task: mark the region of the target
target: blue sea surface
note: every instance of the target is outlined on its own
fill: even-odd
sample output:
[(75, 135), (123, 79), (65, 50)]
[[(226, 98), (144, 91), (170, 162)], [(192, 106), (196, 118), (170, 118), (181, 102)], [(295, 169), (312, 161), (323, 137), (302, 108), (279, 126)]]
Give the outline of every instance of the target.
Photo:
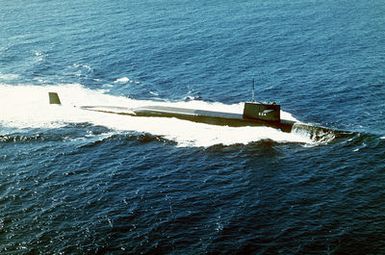
[[(0, 0), (0, 254), (385, 254), (385, 1), (364, 1), (263, 1), (257, 0), (223, 1), (148, 0), (140, 1), (107, 0), (61, 1), (44, 1)], [(250, 101), (251, 79), (255, 79), (256, 99), (263, 101), (277, 101), (285, 113), (302, 122), (347, 131), (349, 135), (316, 143), (298, 134), (285, 134), (271, 128), (245, 128), (217, 127), (172, 119), (139, 118), (87, 112), (75, 107), (86, 103), (104, 105), (124, 105), (154, 102), (237, 110), (240, 102)], [(48, 105), (48, 91), (59, 91), (63, 107)]]

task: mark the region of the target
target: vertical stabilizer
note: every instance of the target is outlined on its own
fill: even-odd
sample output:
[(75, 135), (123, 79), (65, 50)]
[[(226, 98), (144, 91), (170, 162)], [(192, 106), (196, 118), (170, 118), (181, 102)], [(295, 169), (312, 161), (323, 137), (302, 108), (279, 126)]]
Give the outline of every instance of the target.
[(50, 104), (54, 104), (61, 105), (61, 102), (59, 97), (57, 93), (55, 92), (49, 92), (49, 102)]

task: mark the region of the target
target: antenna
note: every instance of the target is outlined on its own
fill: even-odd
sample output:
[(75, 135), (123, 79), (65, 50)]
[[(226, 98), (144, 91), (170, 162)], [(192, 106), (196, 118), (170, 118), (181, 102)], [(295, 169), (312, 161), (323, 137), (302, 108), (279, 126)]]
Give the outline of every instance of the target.
[(252, 84), (252, 102), (255, 102), (255, 81), (253, 77)]

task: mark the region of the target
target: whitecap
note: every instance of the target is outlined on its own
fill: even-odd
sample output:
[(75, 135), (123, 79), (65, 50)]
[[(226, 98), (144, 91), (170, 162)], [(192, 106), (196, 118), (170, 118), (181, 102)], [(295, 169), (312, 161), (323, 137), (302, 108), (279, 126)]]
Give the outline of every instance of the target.
[(117, 79), (113, 82), (116, 83), (125, 84), (130, 82), (131, 80), (127, 77), (122, 77)]
[(0, 80), (3, 81), (9, 81), (18, 79), (20, 76), (18, 74), (10, 73), (0, 73)]
[(87, 70), (85, 71), (91, 72), (92, 70), (92, 69), (89, 65), (85, 64), (80, 64), (76, 63), (72, 65), (74, 66), (72, 67), (74, 67), (78, 69)]
[(33, 53), (34, 57), (37, 62), (41, 62), (45, 60), (43, 59), (45, 59), (47, 54), (45, 52), (38, 50), (37, 50), (33, 51)]
[(150, 94), (154, 96), (159, 96), (159, 93), (158, 92), (150, 91), (149, 92)]
[(125, 84), (129, 83), (136, 84), (140, 84), (140, 82), (130, 79), (127, 77), (122, 77), (117, 79), (113, 82), (116, 83)]

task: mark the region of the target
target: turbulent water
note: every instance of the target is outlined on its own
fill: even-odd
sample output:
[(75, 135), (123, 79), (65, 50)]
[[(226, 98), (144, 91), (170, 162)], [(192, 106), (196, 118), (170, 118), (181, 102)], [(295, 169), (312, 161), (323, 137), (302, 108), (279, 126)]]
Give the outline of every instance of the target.
[[(383, 1), (196, 1), (87, 1), (0, 1), (0, 254), (269, 254), (385, 254), (385, 5)], [(105, 105), (129, 107), (164, 105), (241, 113), (244, 101), (250, 100), (252, 79), (256, 82), (256, 100), (281, 103), (284, 118), (346, 131), (347, 135), (316, 141), (302, 132), (285, 133), (269, 127), (237, 127), (215, 126), (169, 118), (134, 117), (86, 111), (80, 105)], [(48, 92), (59, 92), (62, 106), (48, 104)]]

